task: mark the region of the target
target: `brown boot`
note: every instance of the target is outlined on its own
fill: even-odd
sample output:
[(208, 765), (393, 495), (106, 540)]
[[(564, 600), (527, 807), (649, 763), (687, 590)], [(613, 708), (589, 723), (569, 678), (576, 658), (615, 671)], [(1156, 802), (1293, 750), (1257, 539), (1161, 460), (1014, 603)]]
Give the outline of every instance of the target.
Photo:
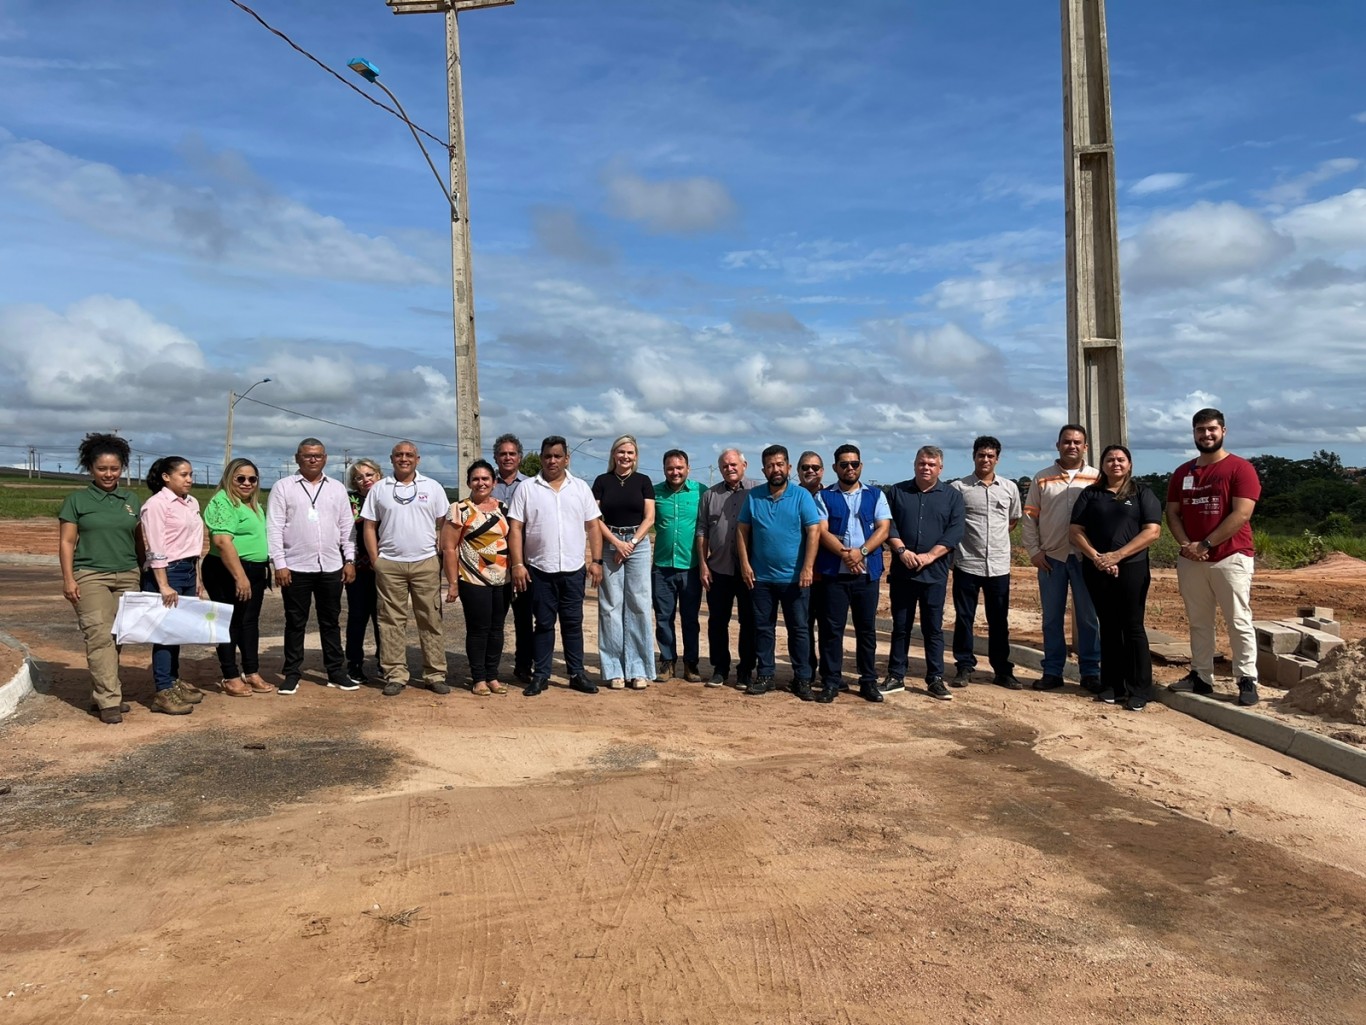
[(118, 707), (101, 708), (98, 714), (102, 723), (109, 724), (119, 724), (124, 720)]
[(697, 663), (685, 663), (685, 669), (683, 679), (687, 682), (697, 683), (701, 681), (701, 677)]
[(244, 680), (240, 678), (226, 679), (222, 681), (221, 686), (222, 692), (226, 695), (234, 697), (250, 697), (254, 691)]
[(177, 696), (175, 687), (169, 689), (157, 691), (151, 706), (151, 710), (171, 715), (185, 715), (193, 712), (193, 705), (182, 700)]
[(203, 692), (181, 680), (176, 680), (171, 690), (182, 703), (192, 705), (201, 703), (204, 696)]
[(675, 670), (675, 661), (661, 661), (658, 665), (658, 671), (654, 682), (666, 682), (674, 678)]
[(178, 679), (174, 682), (187, 692), (203, 695), (203, 691), (195, 685), (186, 680)]

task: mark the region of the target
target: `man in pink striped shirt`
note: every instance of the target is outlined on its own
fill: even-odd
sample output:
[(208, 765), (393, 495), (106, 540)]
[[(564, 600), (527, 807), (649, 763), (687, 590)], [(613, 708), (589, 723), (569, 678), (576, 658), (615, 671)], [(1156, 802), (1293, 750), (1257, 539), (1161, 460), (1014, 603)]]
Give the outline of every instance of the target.
[(314, 437), (301, 440), (294, 456), (300, 472), (279, 481), (271, 490), (267, 514), (267, 543), (285, 610), (283, 680), (276, 692), (287, 696), (296, 693), (301, 673), (310, 602), (315, 606), (328, 686), (349, 692), (359, 689), (347, 676), (340, 630), (341, 597), (344, 584), (354, 580), (354, 521), (345, 484), (325, 474), (327, 456), (323, 444)]

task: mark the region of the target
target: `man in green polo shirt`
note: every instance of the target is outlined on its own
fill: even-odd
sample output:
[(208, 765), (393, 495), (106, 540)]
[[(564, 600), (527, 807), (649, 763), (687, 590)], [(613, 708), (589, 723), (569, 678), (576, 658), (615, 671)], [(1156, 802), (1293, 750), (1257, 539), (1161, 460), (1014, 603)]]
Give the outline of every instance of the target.
[(656, 619), (656, 636), (660, 652), (658, 683), (674, 678), (678, 656), (674, 618), (677, 609), (683, 635), (684, 680), (699, 683), (699, 616), (702, 592), (695, 540), (700, 500), (705, 487), (689, 479), (690, 466), (687, 453), (680, 449), (672, 449), (665, 453), (663, 460), (664, 481), (654, 486), (655, 514), (654, 559), (652, 578), (653, 605)]

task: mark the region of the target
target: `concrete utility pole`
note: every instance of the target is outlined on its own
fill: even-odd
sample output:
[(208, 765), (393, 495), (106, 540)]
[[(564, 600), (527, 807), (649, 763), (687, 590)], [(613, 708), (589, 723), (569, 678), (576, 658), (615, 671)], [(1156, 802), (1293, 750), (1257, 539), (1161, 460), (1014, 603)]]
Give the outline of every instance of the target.
[(1066, 219), (1068, 392), (1069, 420), (1087, 427), (1091, 453), (1099, 453), (1105, 444), (1127, 444), (1127, 421), (1122, 348), (1116, 190), (1104, 0), (1061, 0)]
[(515, 0), (386, 0), (386, 4), (397, 14), (444, 13), (446, 29), (451, 216), (452, 277), (458, 466), (457, 481), (461, 481), (468, 465), (480, 456), (482, 451), (469, 225), (469, 205), (467, 181), (458, 18), (459, 12), (511, 5)]

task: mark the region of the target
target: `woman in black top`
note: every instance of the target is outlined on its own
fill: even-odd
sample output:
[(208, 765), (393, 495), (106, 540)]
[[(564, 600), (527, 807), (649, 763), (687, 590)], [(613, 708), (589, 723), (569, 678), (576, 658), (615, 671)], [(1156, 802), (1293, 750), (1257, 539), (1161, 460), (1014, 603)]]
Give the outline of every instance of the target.
[(598, 527), (605, 541), (603, 575), (598, 594), (599, 622), (598, 646), (603, 680), (613, 689), (624, 689), (628, 678), (633, 689), (644, 689), (655, 676), (651, 589), (652, 567), (651, 532), (655, 518), (653, 485), (648, 477), (637, 471), (638, 450), (635, 439), (627, 434), (614, 441), (609, 457), (609, 471), (596, 478), (592, 490), (602, 514)]
[(1122, 701), (1129, 710), (1140, 711), (1152, 697), (1151, 657), (1143, 618), (1150, 579), (1147, 550), (1160, 536), (1163, 507), (1152, 491), (1132, 480), (1132, 457), (1126, 446), (1110, 445), (1101, 453), (1099, 481), (1081, 492), (1073, 509), (1070, 530), (1071, 544), (1084, 556), (1083, 576), (1099, 620), (1101, 639), (1101, 671), (1102, 689), (1095, 700), (1111, 703)]

